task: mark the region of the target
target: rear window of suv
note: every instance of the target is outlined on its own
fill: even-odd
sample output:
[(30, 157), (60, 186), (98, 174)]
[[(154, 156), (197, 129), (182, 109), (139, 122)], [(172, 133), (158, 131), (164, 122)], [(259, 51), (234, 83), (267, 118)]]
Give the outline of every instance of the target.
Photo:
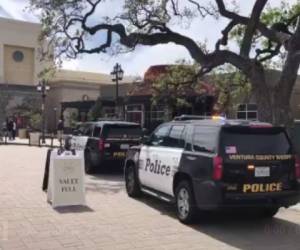
[(140, 139), (142, 135), (142, 131), (140, 126), (138, 125), (122, 125), (114, 124), (112, 125), (105, 125), (103, 131), (103, 136), (108, 139)]
[(291, 153), (291, 146), (284, 129), (280, 128), (273, 127), (267, 128), (235, 127), (222, 128), (220, 139), (220, 149), (221, 153), (225, 155), (234, 154), (252, 155), (254, 154), (258, 155), (289, 154)]

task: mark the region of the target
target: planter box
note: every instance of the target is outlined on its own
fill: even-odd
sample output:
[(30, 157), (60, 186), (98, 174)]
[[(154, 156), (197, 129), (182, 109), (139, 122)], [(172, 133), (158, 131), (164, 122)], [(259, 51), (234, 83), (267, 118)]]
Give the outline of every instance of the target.
[(41, 133), (39, 132), (32, 132), (30, 133), (29, 134), (29, 145), (40, 146), (40, 141)]
[(26, 139), (27, 137), (27, 129), (19, 129), (18, 132), (18, 137), (21, 139)]

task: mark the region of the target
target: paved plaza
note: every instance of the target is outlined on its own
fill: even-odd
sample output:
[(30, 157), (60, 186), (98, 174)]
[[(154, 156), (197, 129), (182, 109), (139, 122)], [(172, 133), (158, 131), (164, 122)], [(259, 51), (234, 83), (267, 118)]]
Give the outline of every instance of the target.
[(242, 219), (233, 215), (224, 215), (212, 216), (202, 223), (194, 226), (187, 226), (182, 224), (176, 219), (174, 210), (172, 206), (149, 197), (144, 197), (139, 200), (129, 199), (125, 192), (121, 173), (105, 174), (86, 177), (87, 207), (70, 207), (54, 210), (46, 201), (46, 195), (41, 189), (45, 158), (47, 149), (43, 148), (23, 146), (0, 145), (0, 249), (26, 249), (30, 250), (39, 249), (85, 249), (89, 250), (98, 249), (213, 249), (300, 249), (300, 210), (296, 207), (292, 209), (284, 209), (272, 220)]

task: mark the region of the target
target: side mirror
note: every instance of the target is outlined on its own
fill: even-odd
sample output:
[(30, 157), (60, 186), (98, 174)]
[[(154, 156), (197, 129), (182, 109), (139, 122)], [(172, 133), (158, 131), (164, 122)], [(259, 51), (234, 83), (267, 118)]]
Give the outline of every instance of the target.
[(143, 128), (142, 131), (143, 136), (145, 136), (149, 134), (149, 130), (145, 128)]
[(76, 136), (79, 135), (79, 131), (77, 130), (73, 130), (73, 133), (72, 134)]

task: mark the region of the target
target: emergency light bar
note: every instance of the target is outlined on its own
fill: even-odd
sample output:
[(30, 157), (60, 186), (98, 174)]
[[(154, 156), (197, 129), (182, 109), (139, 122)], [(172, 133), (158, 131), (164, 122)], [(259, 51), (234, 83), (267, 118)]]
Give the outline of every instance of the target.
[(225, 117), (219, 116), (206, 116), (190, 115), (180, 115), (182, 116), (178, 116), (174, 117), (174, 121), (178, 121), (193, 120), (203, 120), (207, 119), (216, 120), (221, 120), (225, 121), (226, 119)]

